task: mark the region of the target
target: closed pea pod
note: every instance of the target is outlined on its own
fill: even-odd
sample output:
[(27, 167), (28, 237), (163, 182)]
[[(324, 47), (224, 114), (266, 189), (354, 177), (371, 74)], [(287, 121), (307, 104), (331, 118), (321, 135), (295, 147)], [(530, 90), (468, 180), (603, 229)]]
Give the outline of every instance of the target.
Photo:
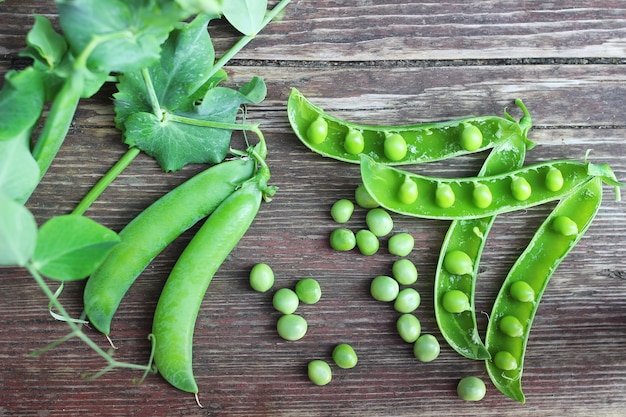
[(243, 182), (251, 178), (254, 172), (255, 162), (251, 159), (237, 159), (213, 166), (192, 178), (160, 198), (131, 221), (119, 234), (121, 241), (88, 280), (83, 293), (85, 311), (93, 326), (108, 336), (112, 319), (122, 299), (132, 284), (147, 266), (169, 243), (204, 217), (209, 214)]
[(194, 326), (205, 293), (215, 273), (246, 232), (256, 216), (264, 195), (272, 195), (274, 190), (266, 184), (269, 177), (269, 170), (263, 165), (258, 173), (227, 198), (208, 218), (184, 250), (173, 268), (162, 291), (154, 314), (153, 331), (155, 346), (154, 362), (160, 374), (173, 386), (183, 391), (194, 393), (197, 398), (198, 388), (193, 374), (192, 361), (192, 350)]

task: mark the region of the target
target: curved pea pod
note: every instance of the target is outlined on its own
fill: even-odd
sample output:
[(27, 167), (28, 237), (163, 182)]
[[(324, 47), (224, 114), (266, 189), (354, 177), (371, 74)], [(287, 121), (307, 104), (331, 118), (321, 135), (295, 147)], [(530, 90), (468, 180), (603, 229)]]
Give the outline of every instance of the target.
[(154, 258), (168, 245), (182, 233), (210, 213), (242, 183), (253, 176), (256, 163), (250, 158), (233, 160), (217, 164), (198, 174), (157, 200), (125, 226), (119, 234), (121, 241), (112, 251), (98, 269), (91, 275), (86, 284), (83, 296), (85, 310), (90, 321), (95, 328), (108, 336), (113, 317), (126, 293), (137, 278)]
[(263, 197), (273, 194), (273, 188), (266, 185), (270, 170), (262, 167), (260, 171), (253, 179), (246, 182), (226, 199), (207, 219), (183, 251), (172, 270), (165, 284), (157, 304), (153, 320), (154, 352), (154, 362), (159, 372), (171, 385), (185, 392), (198, 393), (198, 387), (194, 377), (192, 365), (192, 349), (194, 328), (201, 304), (213, 276), (249, 228), (258, 212)]
[[(542, 296), (551, 276), (561, 262), (581, 238), (592, 222), (600, 206), (602, 198), (602, 184), (600, 178), (595, 178), (579, 188), (558, 203), (556, 207), (538, 229), (531, 241), (510, 270), (495, 300), (486, 333), (485, 343), (491, 357), (486, 363), (488, 373), (495, 386), (503, 393), (514, 400), (525, 402), (525, 397), (521, 388), (521, 382), (524, 358), (532, 323)], [(555, 220), (566, 217), (576, 225), (577, 233), (565, 233), (554, 226)]]
[[(361, 154), (361, 176), (363, 184), (374, 200), (387, 210), (408, 216), (446, 220), (481, 218), (528, 208), (560, 199), (597, 177), (616, 188), (616, 198), (619, 198), (618, 187), (624, 185), (617, 181), (610, 167), (604, 164), (599, 165), (571, 160), (567, 160), (539, 163), (498, 175), (457, 178), (438, 178), (415, 174), (377, 162), (368, 156)], [(403, 202), (398, 197), (398, 191), (408, 177), (417, 184), (418, 196), (412, 203)], [(546, 185), (546, 175), (553, 169), (558, 169), (563, 175), (563, 185), (557, 190), (549, 189)], [(493, 198), (488, 206), (476, 204), (474, 192), (478, 186), (486, 186)], [(452, 205), (442, 204), (436, 197), (438, 188), (444, 186), (450, 189), (455, 199)]]
[[(531, 124), (531, 117), (520, 99), (515, 102), (522, 109), (524, 116), (518, 122), (506, 112), (504, 118), (491, 116), (472, 117), (437, 123), (431, 123), (397, 126), (378, 126), (352, 123), (329, 115), (312, 103), (296, 89), (292, 88), (288, 102), (288, 116), (292, 129), (303, 144), (320, 155), (351, 163), (359, 163), (359, 153), (367, 154), (375, 161), (391, 165), (413, 164), (441, 160), (493, 148), (496, 144), (508, 141), (513, 137), (522, 137), (530, 149), (533, 144), (526, 136)], [(357, 152), (345, 146), (346, 140), (354, 136), (357, 131), (363, 141)]]
[[(488, 235), (496, 216), (489, 216), (473, 219), (464, 219), (452, 221), (442, 244), (434, 281), (434, 310), (436, 319), (440, 332), (449, 345), (457, 352), (466, 358), (481, 360), (491, 357), (479, 334), (477, 324), (474, 299), (479, 261)], [(492, 175), (519, 168), (524, 162), (526, 150), (525, 142), (519, 137), (506, 143), (500, 144), (493, 149), (485, 161), (479, 175)], [(447, 255), (459, 252), (464, 253), (472, 261), (471, 270), (468, 274), (459, 274), (446, 268)], [(444, 306), (444, 297), (452, 291), (459, 291), (467, 296), (470, 308), (460, 312), (450, 312)]]

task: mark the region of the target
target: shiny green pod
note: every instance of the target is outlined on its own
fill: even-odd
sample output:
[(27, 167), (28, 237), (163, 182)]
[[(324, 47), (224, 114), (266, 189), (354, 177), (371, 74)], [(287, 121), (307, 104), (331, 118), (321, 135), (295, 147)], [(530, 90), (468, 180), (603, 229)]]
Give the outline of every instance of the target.
[[(531, 241), (510, 270), (494, 302), (484, 341), (491, 358), (486, 361), (487, 371), (494, 385), (503, 393), (513, 399), (523, 403), (525, 399), (521, 386), (522, 373), (525, 353), (531, 327), (543, 293), (552, 275), (561, 262), (581, 238), (592, 222), (600, 206), (602, 198), (602, 183), (600, 178), (594, 178), (560, 201), (556, 207), (538, 229)], [(562, 216), (567, 217), (577, 225), (578, 231), (575, 235), (561, 233), (553, 228), (554, 220)], [(511, 286), (522, 281), (532, 289), (533, 299), (521, 301)], [(509, 322), (521, 323), (522, 329), (513, 331)]]
[[(545, 203), (559, 200), (599, 176), (607, 184), (617, 187), (621, 185), (608, 165), (601, 165), (571, 160), (552, 161), (531, 165), (498, 175), (457, 178), (436, 178), (412, 173), (377, 162), (368, 156), (361, 154), (361, 179), (368, 192), (383, 208), (396, 213), (414, 217), (450, 220), (480, 218), (525, 209)], [(417, 183), (418, 196), (413, 203), (408, 204), (398, 199), (398, 191), (402, 186), (407, 177)], [(473, 191), (478, 184), (488, 186), (493, 197), (491, 204), (485, 208), (476, 205), (473, 198)], [(435, 198), (437, 188), (442, 184), (449, 186), (455, 195), (455, 203), (448, 207), (441, 207)], [(563, 186), (557, 191), (552, 191), (545, 186), (546, 175), (552, 169), (557, 169), (563, 174)], [(516, 197), (514, 187), (520, 177), (533, 188), (530, 194), (523, 200)], [(617, 199), (620, 194), (616, 191)]]
[[(521, 137), (531, 145), (526, 136), (528, 128), (523, 122), (530, 119), (526, 108), (520, 100), (515, 101), (525, 115), (519, 123), (505, 111), (505, 118), (492, 116), (471, 117), (438, 123), (429, 123), (398, 126), (378, 126), (353, 123), (331, 116), (322, 109), (311, 102), (297, 89), (292, 88), (287, 105), (288, 116), (292, 129), (303, 144), (320, 155), (351, 163), (360, 163), (359, 154), (364, 153), (376, 161), (391, 165), (414, 164), (440, 160), (493, 148), (496, 144), (508, 141), (513, 137)], [(346, 138), (352, 138), (357, 131), (360, 140), (357, 153), (352, 145), (346, 148)], [(474, 138), (469, 143), (467, 139), (467, 130), (472, 130)], [(480, 136), (480, 141), (475, 140), (475, 136)], [(320, 134), (319, 125), (324, 127)]]

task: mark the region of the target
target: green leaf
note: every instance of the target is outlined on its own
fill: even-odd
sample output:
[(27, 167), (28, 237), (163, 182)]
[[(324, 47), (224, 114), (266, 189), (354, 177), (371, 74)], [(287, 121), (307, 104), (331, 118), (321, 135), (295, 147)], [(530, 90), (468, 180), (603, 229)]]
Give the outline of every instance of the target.
[(16, 201), (23, 202), (29, 197), (38, 184), (40, 173), (39, 167), (32, 155), (28, 146), (29, 135), (24, 133), (23, 137), (18, 137), (8, 141), (0, 141), (0, 191), (6, 196)]
[(28, 46), (26, 50), (20, 53), (21, 56), (26, 56), (31, 57), (34, 61), (42, 64), (51, 69), (57, 67), (61, 62), (68, 48), (68, 46), (63, 36), (56, 32), (53, 28), (51, 23), (46, 17), (39, 15), (35, 15), (35, 23), (27, 35), (26, 40)]
[(12, 71), (7, 73), (5, 77), (6, 81), (0, 93), (0, 140), (9, 140), (22, 135), (25, 131), (29, 131), (39, 119), (43, 108), (44, 98), (44, 94), (41, 74), (32, 67), (29, 67), (21, 71)]
[(0, 192), (0, 265), (25, 266), (32, 257), (34, 252), (37, 238), (37, 225), (33, 215), (25, 206), (14, 201), (10, 198)]
[(75, 280), (82, 279), (90, 275), (102, 262), (111, 250), (121, 240), (116, 233), (100, 224), (84, 216), (72, 215), (64, 215), (52, 218), (41, 226), (33, 258), (33, 266), (42, 274), (50, 278), (58, 280)]
[(221, 14), (222, 4), (222, 0), (176, 0), (177, 3), (186, 10), (193, 14), (200, 12), (211, 15), (216, 14), (218, 15)]
[(267, 0), (228, 0), (223, 5), (223, 13), (225, 18), (229, 21), (231, 25), (244, 35), (251, 36), (255, 36), (263, 27), (263, 22), (267, 8)]

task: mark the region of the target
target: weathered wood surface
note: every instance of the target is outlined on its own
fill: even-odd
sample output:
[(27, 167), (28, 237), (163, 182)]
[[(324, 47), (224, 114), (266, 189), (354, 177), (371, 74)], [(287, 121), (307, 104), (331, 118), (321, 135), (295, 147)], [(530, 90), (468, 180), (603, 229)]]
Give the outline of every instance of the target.
[[(557, 270), (545, 294), (531, 333), (523, 380), (528, 403), (521, 405), (501, 395), (489, 382), (486, 399), (476, 404), (458, 400), (454, 387), (461, 376), (478, 375), (488, 382), (483, 363), (463, 359), (443, 343), (440, 359), (425, 365), (412, 358), (411, 348), (396, 336), (392, 306), (372, 301), (367, 291), (370, 278), (388, 272), (392, 259), (385, 251), (370, 257), (332, 252), (326, 240), (334, 227), (327, 210), (337, 198), (350, 198), (359, 181), (358, 168), (313, 155), (291, 133), (284, 108), (290, 87), (294, 87), (337, 116), (360, 122), (393, 124), (450, 119), (468, 115), (499, 114), (519, 96), (533, 113), (534, 127), (530, 136), (539, 145), (528, 154), (527, 162), (567, 158), (582, 159), (589, 148), (592, 161), (611, 163), (620, 179), (626, 179), (626, 121), (626, 8), (622, 1), (485, 1), (475, 2), (325, 1), (293, 0), (282, 23), (268, 27), (229, 67), (230, 83), (237, 86), (256, 74), (266, 78), (268, 100), (249, 109), (249, 119), (261, 122), (269, 144), (269, 162), (279, 193), (271, 203), (265, 204), (251, 229), (213, 280), (195, 330), (195, 369), (205, 409), (197, 409), (192, 397), (172, 389), (158, 376), (151, 376), (141, 385), (133, 385), (136, 372), (117, 370), (91, 382), (81, 378), (81, 372), (98, 370), (104, 363), (84, 345), (73, 340), (40, 357), (28, 358), (28, 353), (63, 335), (67, 328), (47, 315), (47, 298), (24, 270), (0, 268), (0, 416), (136, 415), (287, 416), (438, 416), (453, 413), (459, 416), (622, 416), (626, 397), (626, 217), (623, 204), (613, 201), (613, 190), (605, 186), (605, 201), (588, 233)], [(97, 179), (126, 151), (114, 126), (110, 87), (81, 104), (67, 142), (29, 205), (39, 221), (71, 211)], [(180, 251), (193, 234), (193, 229), (159, 256), (128, 294), (112, 326), (119, 359), (141, 364), (149, 355), (148, 333), (159, 291)], [(117, 230), (158, 197), (203, 168), (195, 165), (173, 174), (163, 174), (149, 157), (140, 156), (86, 214)], [(549, 210), (548, 206), (498, 217), (485, 248), (477, 292), (482, 334), (492, 302), (504, 275)], [(255, 262), (272, 264), (277, 276), (276, 288), (293, 285), (298, 278), (311, 275), (319, 280), (325, 293), (317, 305), (300, 307), (311, 329), (301, 342), (284, 342), (277, 336), (270, 294), (256, 294), (247, 287), (246, 274)], [(419, 243), (411, 257), (419, 266), (422, 303), (417, 313), (425, 332), (438, 333), (432, 310), (432, 277), (447, 223), (396, 217), (396, 229), (412, 232)], [(17, 56), (35, 12), (55, 17), (52, 0), (0, 2), (0, 74), (26, 63)], [(315, 387), (305, 378), (306, 362), (315, 358), (330, 359), (331, 348), (338, 342), (352, 343), (361, 357), (355, 370), (336, 370), (331, 386)], [(470, 175), (480, 168), (479, 156), (414, 168), (438, 175)], [(61, 299), (74, 316), (82, 312), (81, 283), (68, 285)], [(223, 50), (234, 38), (216, 34), (216, 42)], [(349, 226), (362, 228), (364, 214), (360, 211)], [(107, 342), (94, 331), (89, 334), (105, 348)]]

